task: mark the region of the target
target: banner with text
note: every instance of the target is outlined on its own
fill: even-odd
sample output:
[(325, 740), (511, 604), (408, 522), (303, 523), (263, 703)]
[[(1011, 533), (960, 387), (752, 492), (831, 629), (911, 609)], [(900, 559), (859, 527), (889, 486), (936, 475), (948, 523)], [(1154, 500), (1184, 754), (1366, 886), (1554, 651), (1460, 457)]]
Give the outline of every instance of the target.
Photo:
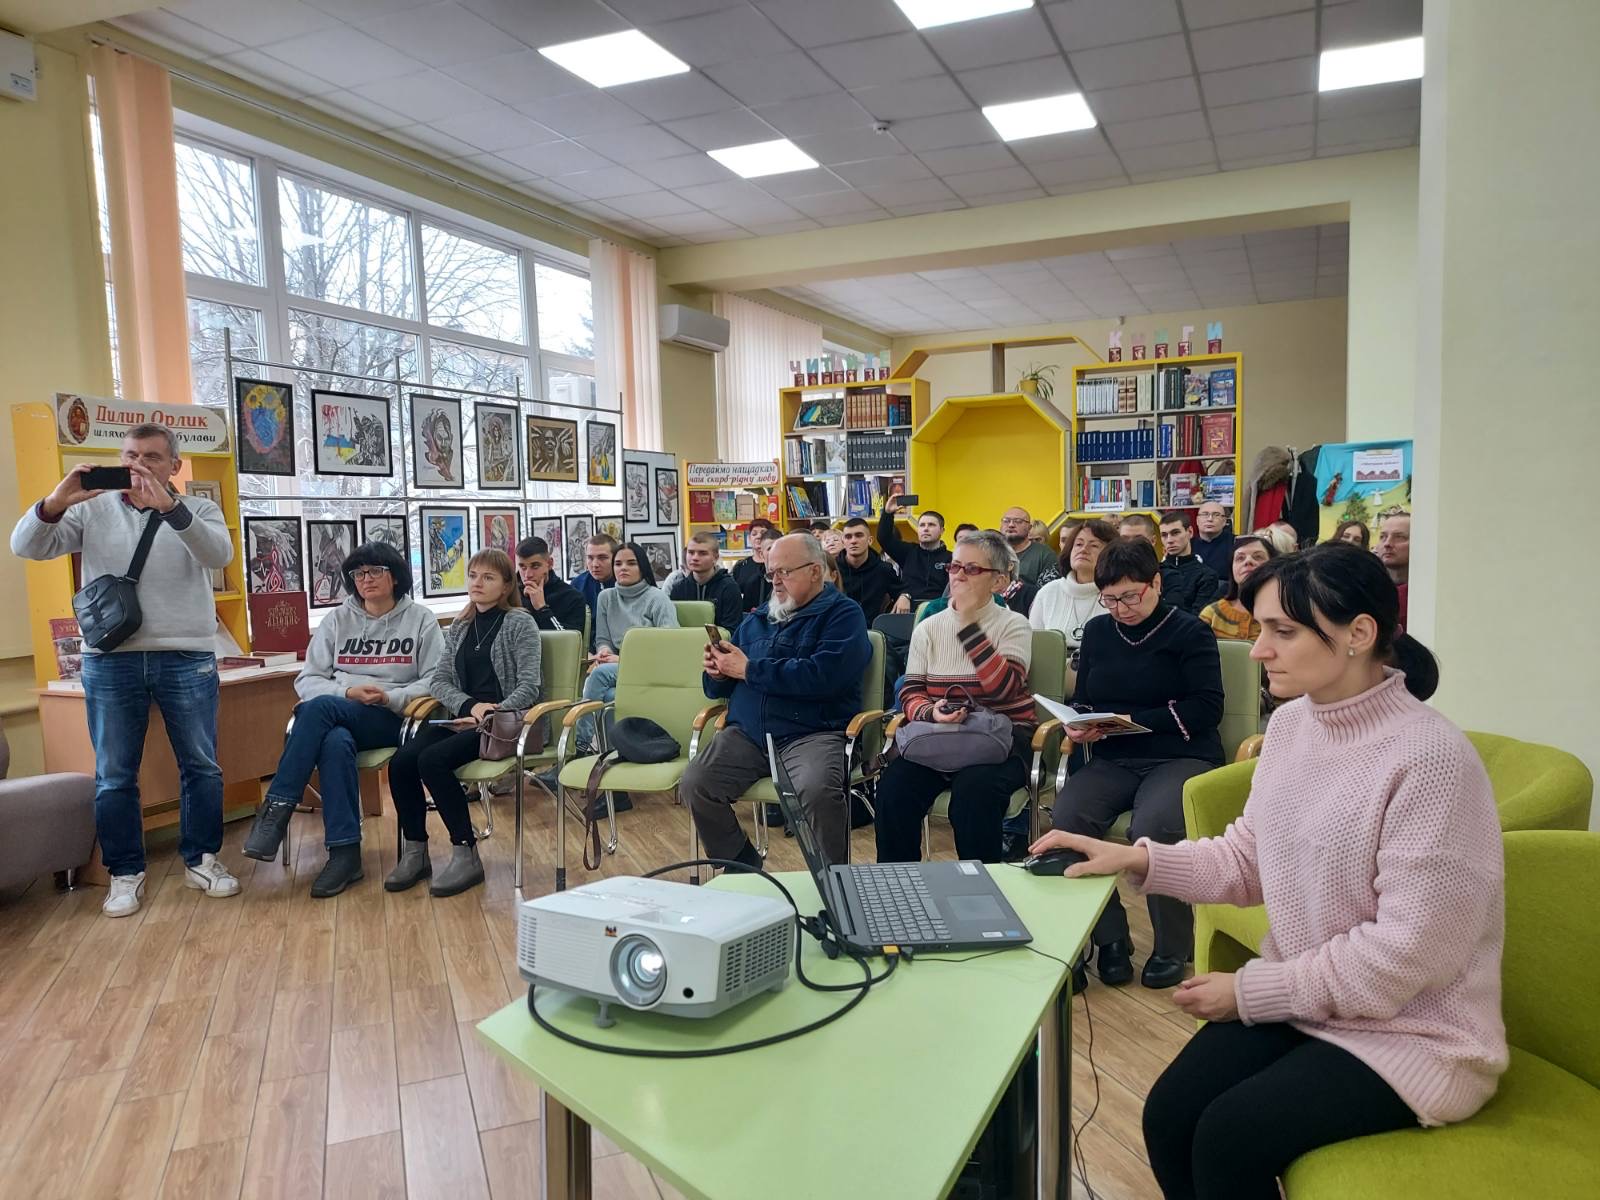
[(130, 430), (141, 424), (149, 423), (171, 430), (177, 438), (181, 453), (226, 452), (230, 450), (229, 429), (226, 414), (221, 410), (189, 404), (151, 404), (118, 399), (106, 399), (59, 393), (55, 397), (59, 445), (72, 448), (118, 448)]

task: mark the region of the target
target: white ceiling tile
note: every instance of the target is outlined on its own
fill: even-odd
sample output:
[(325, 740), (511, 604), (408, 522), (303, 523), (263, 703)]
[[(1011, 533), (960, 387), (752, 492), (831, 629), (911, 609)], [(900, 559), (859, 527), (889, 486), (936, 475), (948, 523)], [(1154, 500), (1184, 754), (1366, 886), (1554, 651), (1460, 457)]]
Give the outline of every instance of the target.
[(863, 187), (920, 180), (930, 178), (932, 173), (915, 157), (907, 154), (838, 165), (835, 170), (838, 175), (854, 186)]
[(986, 145), (963, 147), (923, 152), (918, 156), (929, 169), (940, 175), (1005, 168), (1015, 166), (1017, 161), (1005, 144), (999, 142)]
[(629, 23), (594, 0), (537, 0), (536, 4), (523, 0), (462, 0), (466, 7), (531, 47), (549, 46), (626, 30)]
[(772, 196), (765, 196), (761, 201), (745, 202), (720, 207), (714, 210), (718, 216), (750, 229), (754, 225), (770, 224), (801, 219), (801, 213)]
[(953, 199), (956, 195), (941, 182), (932, 178), (912, 181), (894, 182), (867, 186), (862, 189), (865, 195), (882, 205), (900, 205)]
[(1086, 89), (1094, 90), (1189, 75), (1193, 69), (1185, 39), (1177, 34), (1081, 51), (1071, 55), (1071, 66)]
[(996, 130), (979, 111), (969, 110), (937, 116), (910, 119), (894, 122), (889, 130), (898, 141), (913, 153), (957, 147), (990, 143), (1001, 144)]
[(730, 223), (708, 212), (661, 215), (652, 219), (651, 223), (673, 234), (692, 236), (712, 232), (730, 232), (735, 228)]
[(1273, 229), (1247, 232), (1244, 236), (1246, 247), (1253, 251), (1279, 252), (1314, 248), (1319, 239), (1317, 227), (1295, 227), (1282, 229)]
[(1208, 106), (1228, 105), (1316, 91), (1317, 60), (1314, 56), (1202, 74), (1201, 88)]
[(802, 51), (756, 58), (736, 59), (708, 68), (706, 73), (718, 84), (746, 104), (758, 105), (802, 98), (836, 90), (836, 83)]
[(812, 47), (904, 31), (910, 24), (902, 12), (889, 0), (755, 0), (756, 5), (801, 46)]
[(770, 197), (752, 181), (736, 179), (726, 181), (674, 189), (681, 197), (707, 209), (720, 209), (725, 206), (743, 203), (758, 203)]
[(347, 22), (356, 22), (388, 16), (422, 6), (436, 0), (314, 0), (311, 6)]
[(1306, 11), (1288, 15), (1192, 32), (1191, 39), (1195, 61), (1201, 72), (1214, 71), (1317, 53), (1315, 13)]
[(306, 98), (307, 104), (359, 125), (378, 130), (415, 124), (402, 115), (350, 92), (338, 91)]
[(862, 213), (820, 215), (816, 218), (824, 227), (837, 227), (868, 223), (880, 220), (889, 219), (892, 214), (880, 208)]
[(1200, 94), (1195, 79), (1191, 76), (1096, 91), (1088, 94), (1087, 100), (1091, 110), (1101, 123), (1136, 120), (1201, 108)]
[(301, 97), (336, 90), (337, 84), (304, 71), (298, 67), (278, 60), (261, 51), (250, 49), (212, 59), (214, 65), (241, 79), (246, 79), (292, 97)]
[(1154, 172), (1205, 164), (1215, 164), (1215, 151), (1211, 141), (1208, 139), (1125, 151), (1120, 156), (1129, 172)]
[(115, 19), (114, 24), (147, 37), (162, 44), (172, 46), (202, 59), (238, 52), (244, 48), (242, 44), (183, 18), (158, 9), (149, 12), (133, 13)]
[(699, 73), (688, 73), (648, 80), (613, 88), (610, 93), (650, 119), (660, 121), (685, 118), (723, 111), (737, 107), (739, 103), (724, 90)]
[(1334, 298), (1346, 295), (1348, 290), (1347, 276), (1320, 277), (1316, 280), (1314, 294), (1315, 298)]
[(1036, 187), (1036, 182), (1031, 174), (1020, 165), (996, 170), (986, 170), (943, 177), (944, 182), (954, 191), (965, 198)]
[(1243, 251), (1245, 243), (1241, 234), (1225, 234), (1183, 239), (1173, 243), (1174, 251), (1181, 256)]
[(765, 190), (791, 203), (798, 197), (837, 192), (848, 189), (849, 185), (829, 169), (818, 168), (802, 171), (784, 173), (763, 177), (756, 181)]
[(499, 56), (506, 51), (506, 38), (504, 32), (473, 14), (456, 2), (432, 4), (393, 15), (383, 20), (366, 23), (364, 27), (380, 41), (430, 66), (440, 67)]
[(1314, 156), (1319, 158), (1342, 156), (1353, 154), (1374, 152), (1411, 146), (1416, 144), (1416, 138), (1412, 136), (1381, 139), (1368, 142), (1360, 142), (1337, 145), (1319, 144)]
[(1422, 35), (1423, 29), (1422, 18), (1423, 0), (1356, 0), (1356, 2), (1324, 6), (1321, 19), (1322, 49), (1365, 45)]
[(894, 35), (816, 48), (812, 53), (817, 62), (845, 88), (850, 89), (900, 82), (942, 73), (942, 67), (917, 32), (907, 32)]
[(644, 33), (677, 57), (695, 67), (705, 67), (742, 58), (755, 58), (786, 53), (795, 49), (794, 43), (757, 9), (746, 6), (645, 26)]
[(987, 273), (978, 268), (970, 267), (957, 267), (955, 268), (938, 268), (917, 272), (918, 276), (923, 280), (941, 285), (946, 281), (955, 280), (974, 280)]
[(608, 201), (619, 212), (632, 217), (653, 220), (659, 216), (679, 214), (698, 211), (697, 206), (669, 191), (657, 190), (630, 195), (620, 196)]
[(464, 167), (478, 174), (502, 181), (521, 184), (529, 180), (538, 178), (537, 173), (512, 163), (493, 154), (486, 153), (472, 156), (459, 160)]
[(563, 204), (573, 204), (586, 200), (579, 193), (552, 180), (540, 179), (525, 182), (520, 186), (531, 194)]
[(1117, 151), (1202, 139), (1209, 136), (1209, 129), (1203, 112), (1196, 111), (1167, 115), (1106, 126), (1105, 133)]
[(1084, 155), (1109, 153), (1109, 145), (1103, 131), (1099, 129), (1085, 130), (1026, 139), (1008, 143), (1014, 154), (1026, 164), (1052, 161)]
[(891, 133), (878, 133), (868, 125), (793, 139), (795, 144), (821, 164), (832, 165), (903, 154), (904, 148)]
[(1419, 109), (1421, 105), (1421, 79), (1386, 84), (1346, 89), (1320, 94), (1317, 114), (1323, 120), (1371, 115), (1377, 113)]
[(1165, 254), (1155, 257), (1130, 259), (1117, 262), (1118, 272), (1128, 284), (1138, 290), (1159, 285), (1169, 288), (1187, 286), (1188, 280), (1183, 267), (1175, 255)]
[(1131, 172), (1130, 179), (1136, 184), (1160, 182), (1216, 173), (1219, 168), (1215, 163), (1200, 162), (1195, 164), (1166, 169)]
[(804, 217), (770, 224), (753, 224), (745, 226), (749, 231), (761, 237), (772, 236), (779, 236), (818, 229), (822, 227), (818, 221)]
[(721, 231), (687, 235), (685, 240), (692, 244), (710, 244), (750, 239), (756, 236), (737, 226), (730, 226), (727, 232)]
[(167, 11), (246, 47), (257, 47), (337, 27), (337, 19), (297, 0), (279, 0), (269, 5), (253, 0), (192, 0), (192, 2), (164, 5)]
[(1233, 160), (1291, 153), (1298, 151), (1310, 151), (1313, 147), (1314, 125), (1306, 124), (1216, 137), (1217, 153), (1224, 160)]
[[(606, 159), (573, 141), (557, 141), (527, 147), (509, 148), (499, 153), (499, 157), (542, 176), (563, 175), (574, 172), (601, 169), (613, 165)], [(637, 191), (649, 190), (647, 185)]]
[(350, 27), (340, 26), (274, 43), (266, 53), (315, 76), (337, 80), (342, 88), (351, 89), (374, 81), (390, 79), (417, 71), (421, 65), (417, 61)]
[(660, 186), (674, 188), (734, 180), (735, 174), (703, 153), (642, 163), (635, 168), (637, 172)]
[(514, 106), (522, 113), (568, 137), (579, 137), (590, 133), (644, 123), (645, 118), (633, 109), (600, 90), (589, 88), (583, 91), (559, 96), (545, 97), (529, 103)]
[(1317, 126), (1317, 143), (1319, 147), (1346, 145), (1400, 137), (1415, 138), (1418, 132), (1420, 115), (1417, 110), (1318, 121)]
[(607, 197), (633, 195), (652, 190), (650, 181), (623, 167), (616, 166), (561, 175), (557, 181), (586, 197), (603, 200)]
[(576, 139), (582, 144), (617, 163), (631, 166), (637, 163), (692, 153), (694, 148), (660, 127), (653, 125), (640, 125), (596, 132)]
[(476, 157), (484, 149), (442, 132), (430, 125), (418, 124), (388, 131), (388, 136), (400, 142), (452, 160), (467, 160)]
[(894, 121), (970, 110), (971, 106), (961, 88), (947, 75), (932, 77), (855, 90), (851, 93), (867, 110), (880, 120)]
[(1182, 32), (1182, 25), (1175, 0), (1068, 0), (1063, 3), (1047, 4), (1046, 12), (1064, 48), (1069, 52), (1116, 43)]
[(542, 98), (589, 90), (589, 85), (532, 50), (522, 50), (443, 68), (446, 73), (492, 98), (513, 106), (531, 103)]
[(1196, 29), (1272, 16), (1313, 7), (1315, 0), (1183, 0), (1184, 12), (1190, 26)]
[(872, 116), (845, 92), (836, 91), (823, 95), (756, 107), (754, 112), (770, 125), (792, 138), (872, 123)]
[(1124, 179), (1125, 175), (1120, 160), (1114, 155), (1107, 153), (1084, 155), (1030, 165), (1032, 173), (1041, 184), (1048, 185), (1095, 180)]
[(483, 151), (496, 151), (560, 140), (559, 134), (503, 105), (430, 122), (435, 130), (470, 144)]
[(665, 128), (694, 147), (704, 150), (715, 149), (777, 139), (782, 134), (747, 109), (739, 108), (716, 113), (666, 122)]
[(1214, 107), (1208, 111), (1213, 132), (1219, 136), (1250, 133), (1273, 128), (1306, 123), (1314, 119), (1316, 108), (1315, 95), (1308, 93), (1300, 95), (1237, 105)]
[(977, 105), (987, 105), (1068, 93), (1078, 90), (1076, 82), (1064, 59), (1057, 55), (961, 72), (957, 77)]
[(664, 21), (744, 6), (745, 0), (608, 0), (609, 4), (629, 20), (639, 24)]
[(875, 210), (878, 206), (874, 198), (861, 192), (847, 191), (807, 196), (795, 196), (790, 201), (791, 206), (802, 212), (815, 217), (844, 215)]
[(1051, 45), (1050, 32), (1044, 19), (1036, 7), (979, 20), (965, 21), (923, 31), (922, 35), (947, 67), (955, 72), (1021, 61), (1038, 56), (1041, 50)]
[(1146, 242), (1129, 246), (1110, 249), (1105, 252), (1105, 258), (1113, 264), (1120, 273), (1123, 263), (1139, 260), (1162, 259), (1171, 259), (1176, 254), (1169, 242)]
[(967, 197), (970, 204), (975, 207), (1023, 202), (1029, 200), (1044, 198), (1046, 194), (1042, 187), (1035, 186), (1027, 188)]
[(1202, 275), (1248, 274), (1250, 268), (1249, 257), (1241, 249), (1194, 254), (1180, 253), (1180, 260), (1192, 280)]
[(483, 109), (488, 103), (487, 98), (455, 79), (435, 69), (418, 73), (374, 81), (352, 89), (361, 96), (399, 112), (419, 122), (429, 122)]

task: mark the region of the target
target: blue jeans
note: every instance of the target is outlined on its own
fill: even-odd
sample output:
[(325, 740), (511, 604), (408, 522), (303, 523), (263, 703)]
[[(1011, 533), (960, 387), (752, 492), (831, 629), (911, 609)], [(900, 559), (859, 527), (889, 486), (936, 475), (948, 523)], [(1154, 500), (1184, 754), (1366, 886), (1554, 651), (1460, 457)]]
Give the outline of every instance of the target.
[(218, 685), (215, 657), (209, 652), (172, 651), (132, 651), (84, 655), (82, 672), (89, 732), (96, 759), (96, 829), (104, 864), (112, 876), (139, 874), (146, 866), (138, 779), (152, 701), (159, 709), (180, 773), (180, 853), (186, 865), (198, 865), (204, 853), (218, 853), (223, 839), (222, 801), (223, 779), (216, 757)]
[[(598, 700), (609, 702), (614, 699), (620, 663), (604, 663), (594, 667), (585, 682), (582, 694), (585, 701)], [(576, 729), (579, 745), (587, 745), (598, 749), (598, 740), (595, 735), (595, 718), (590, 714), (579, 719)]]
[(402, 719), (384, 705), (368, 705), (335, 695), (321, 695), (297, 705), (293, 724), (267, 796), (299, 802), (314, 768), (319, 774), (326, 848), (360, 843), (361, 822), (357, 752), (397, 745)]

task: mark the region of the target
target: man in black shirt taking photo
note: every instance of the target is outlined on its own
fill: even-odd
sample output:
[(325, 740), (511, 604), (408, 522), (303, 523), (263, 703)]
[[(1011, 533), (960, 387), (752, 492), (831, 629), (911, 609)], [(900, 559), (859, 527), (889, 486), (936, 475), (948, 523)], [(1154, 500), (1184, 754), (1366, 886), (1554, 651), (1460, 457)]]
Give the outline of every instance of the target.
[(896, 518), (900, 510), (901, 496), (891, 496), (886, 501), (878, 524), (878, 541), (883, 550), (898, 566), (905, 589), (895, 602), (893, 612), (908, 613), (918, 604), (944, 595), (947, 579), (944, 568), (952, 559), (952, 553), (943, 543), (944, 517), (934, 510), (926, 510), (916, 518), (917, 542), (913, 544), (901, 539), (896, 526)]

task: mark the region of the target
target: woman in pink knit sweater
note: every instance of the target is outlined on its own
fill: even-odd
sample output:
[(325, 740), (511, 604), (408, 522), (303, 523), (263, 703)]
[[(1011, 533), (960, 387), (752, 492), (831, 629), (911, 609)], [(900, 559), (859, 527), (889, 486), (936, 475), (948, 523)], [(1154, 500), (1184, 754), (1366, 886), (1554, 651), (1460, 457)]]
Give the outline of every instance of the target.
[(1144, 839), (1130, 848), (1062, 832), (1047, 833), (1033, 849), (1066, 846), (1087, 856), (1068, 875), (1130, 873), (1144, 890), (1198, 903), (1265, 904), (1270, 925), (1259, 956), (1236, 973), (1214, 972), (1184, 980), (1174, 998), (1184, 1012), (1207, 1021), (1154, 1084), (1144, 1110), (1144, 1130), (1151, 1167), (1166, 1197), (1277, 1200), (1277, 1178), (1297, 1156), (1323, 1145), (1417, 1124), (1436, 1125), (1468, 1118), (1491, 1097), (1508, 1059), (1499, 997), (1504, 914), (1501, 834), (1490, 784), (1473, 746), (1454, 725), (1423, 703), (1437, 684), (1437, 666), (1427, 649), (1399, 630), (1397, 590), (1374, 555), (1334, 542), (1265, 564), (1247, 581), (1240, 597), (1263, 628), (1251, 655), (1263, 664), (1274, 696), (1297, 698), (1274, 713), (1244, 812), (1220, 837), (1163, 845)]

